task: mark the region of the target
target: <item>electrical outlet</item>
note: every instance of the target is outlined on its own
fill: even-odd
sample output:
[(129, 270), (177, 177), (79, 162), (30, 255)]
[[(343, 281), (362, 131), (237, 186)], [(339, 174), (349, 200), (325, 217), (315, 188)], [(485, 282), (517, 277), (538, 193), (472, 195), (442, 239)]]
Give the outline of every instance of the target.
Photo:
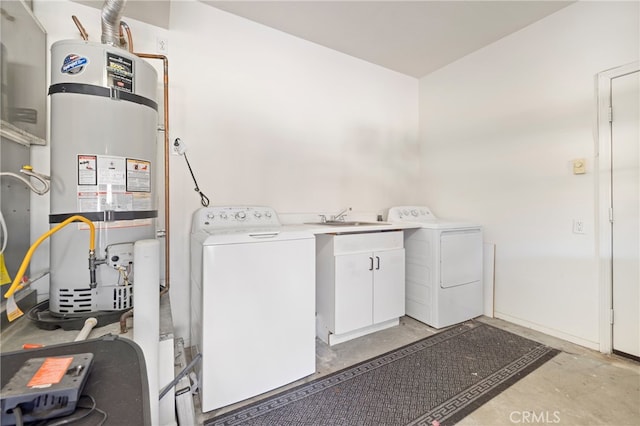
[(173, 144), (172, 151), (173, 155), (184, 155), (187, 149), (186, 145), (180, 138), (176, 138)]
[(157, 37), (156, 40), (156, 46), (158, 53), (163, 54), (169, 53), (168, 52), (168, 41), (166, 38), (162, 37)]
[(583, 220), (575, 219), (573, 221), (573, 233), (578, 234), (585, 234), (585, 225)]

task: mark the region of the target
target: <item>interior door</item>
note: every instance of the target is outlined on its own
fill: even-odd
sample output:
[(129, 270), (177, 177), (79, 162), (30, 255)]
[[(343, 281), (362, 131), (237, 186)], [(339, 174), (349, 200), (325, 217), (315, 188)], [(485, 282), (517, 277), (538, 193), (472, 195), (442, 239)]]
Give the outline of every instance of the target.
[(613, 350), (640, 357), (640, 174), (639, 170), (640, 160), (640, 72), (636, 71), (611, 80), (612, 123), (611, 127), (612, 183), (612, 202), (613, 214), (612, 237), (613, 332)]

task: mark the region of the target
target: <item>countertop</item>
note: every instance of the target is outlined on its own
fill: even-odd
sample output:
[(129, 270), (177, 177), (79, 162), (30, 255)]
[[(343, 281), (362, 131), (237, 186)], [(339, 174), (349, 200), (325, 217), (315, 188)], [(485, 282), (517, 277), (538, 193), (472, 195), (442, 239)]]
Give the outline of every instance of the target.
[(290, 230), (293, 231), (306, 231), (315, 235), (320, 234), (348, 234), (359, 233), (382, 232), (398, 230), (413, 229), (419, 228), (420, 224), (410, 223), (396, 223), (386, 222), (364, 221), (359, 221), (365, 223), (372, 223), (371, 225), (365, 224), (352, 226), (346, 225), (328, 225), (317, 223), (289, 224), (283, 226), (284, 231)]

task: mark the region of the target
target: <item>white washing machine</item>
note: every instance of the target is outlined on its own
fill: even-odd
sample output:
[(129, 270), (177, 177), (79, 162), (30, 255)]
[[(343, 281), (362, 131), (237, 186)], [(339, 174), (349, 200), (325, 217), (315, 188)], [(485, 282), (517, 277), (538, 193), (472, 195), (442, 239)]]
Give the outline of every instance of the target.
[(483, 248), (482, 229), (480, 225), (446, 221), (437, 219), (427, 207), (412, 206), (391, 207), (387, 217), (388, 222), (409, 222), (419, 224), (419, 228), (404, 231), (404, 242), (406, 261), (406, 304), (406, 314), (435, 328), (442, 328), (474, 318), (483, 314), (483, 284), (482, 280)]
[(193, 216), (191, 239), (191, 342), (202, 356), (199, 371), (200, 395), (203, 413), (261, 394), (309, 375), (315, 373), (315, 238), (308, 232), (287, 231), (281, 226), (274, 210), (266, 207), (208, 207), (197, 210)]

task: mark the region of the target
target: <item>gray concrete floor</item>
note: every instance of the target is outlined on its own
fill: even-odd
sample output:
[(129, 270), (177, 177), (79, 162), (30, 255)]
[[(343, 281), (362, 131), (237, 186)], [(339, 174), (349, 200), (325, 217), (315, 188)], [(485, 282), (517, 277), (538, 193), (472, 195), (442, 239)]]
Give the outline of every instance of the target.
[[(615, 355), (607, 355), (522, 327), (500, 320), (482, 317), (478, 320), (558, 349), (561, 353), (466, 417), (458, 424), (463, 426), (544, 425), (553, 424), (579, 426), (595, 425), (628, 426), (640, 426), (640, 364)], [(290, 387), (307, 382), (436, 333), (438, 331), (408, 317), (403, 317), (398, 326), (330, 347), (317, 339), (317, 372), (309, 377), (253, 399), (199, 415), (199, 421), (227, 412)], [(200, 408), (196, 405), (196, 412), (200, 414)]]
[(480, 318), (485, 322), (560, 350), (561, 353), (462, 420), (458, 425), (469, 426), (480, 425), (553, 424), (583, 426), (590, 425), (633, 426), (640, 425), (640, 363), (615, 355), (607, 355), (525, 328), (500, 320)]

